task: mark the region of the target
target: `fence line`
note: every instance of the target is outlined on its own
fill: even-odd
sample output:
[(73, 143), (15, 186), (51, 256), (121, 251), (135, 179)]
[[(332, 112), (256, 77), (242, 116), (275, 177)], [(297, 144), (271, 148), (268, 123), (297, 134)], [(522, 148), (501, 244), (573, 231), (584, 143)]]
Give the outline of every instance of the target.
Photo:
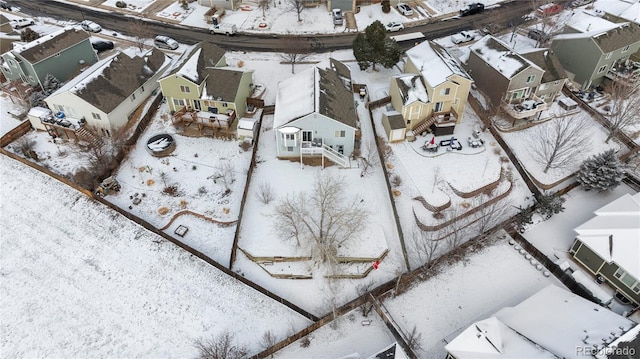
[(399, 345), (403, 348), (408, 357), (412, 359), (418, 359), (418, 356), (414, 352), (407, 342), (404, 334), (401, 330), (399, 326), (393, 319), (391, 316), (386, 314), (386, 308), (384, 311), (382, 304), (378, 300), (378, 299), (371, 295), (371, 302), (377, 314), (378, 314), (394, 337)]
[(14, 141), (18, 138), (22, 136), (31, 130), (31, 125), (30, 121), (26, 120), (19, 125), (14, 128), (8, 132), (0, 138), (0, 147), (4, 147)]

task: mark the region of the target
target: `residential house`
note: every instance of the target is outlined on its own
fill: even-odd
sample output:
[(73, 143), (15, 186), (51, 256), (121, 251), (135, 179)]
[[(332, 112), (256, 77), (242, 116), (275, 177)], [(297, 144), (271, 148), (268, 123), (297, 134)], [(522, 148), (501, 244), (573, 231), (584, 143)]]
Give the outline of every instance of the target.
[(242, 3), (242, 0), (197, 0), (198, 4), (204, 6), (206, 6), (210, 8), (223, 8), (229, 10), (234, 10), (239, 8)]
[(640, 1), (636, 0), (607, 0), (605, 1), (598, 1), (593, 4), (594, 9), (599, 11), (604, 14), (604, 18), (615, 23), (632, 22), (640, 25)]
[(143, 55), (130, 55), (120, 52), (98, 62), (71, 80), (45, 99), (46, 104), (56, 115), (52, 121), (43, 121), (42, 126), (53, 135), (62, 137), (69, 133), (69, 129), (78, 130), (87, 126), (96, 133), (108, 136), (112, 135), (114, 131), (128, 124), (136, 109), (158, 90), (158, 78), (169, 68), (170, 60), (161, 50), (153, 49)]
[[(400, 345), (396, 342), (394, 342), (377, 353), (367, 358), (370, 359), (407, 359), (408, 357)], [(342, 358), (346, 359), (347, 357)], [(347, 356), (350, 357), (352, 356)]]
[(638, 324), (628, 319), (557, 286), (550, 284), (516, 306), (502, 308), (491, 317), (474, 323), (452, 340), (445, 347), (448, 359), (487, 358), (563, 358), (594, 357), (596, 353), (601, 353), (617, 340), (624, 337), (626, 333), (637, 330)]
[(13, 43), (21, 40), (20, 34), (14, 30), (11, 25), (10, 21), (7, 17), (0, 13), (0, 52), (4, 52), (11, 48)]
[(461, 122), (469, 93), (473, 80), (452, 56), (442, 47), (430, 41), (425, 41), (406, 52), (407, 58), (403, 74), (392, 78), (390, 82), (390, 89), (391, 103), (395, 110), (401, 114), (404, 119), (406, 129), (419, 133), (431, 128), (436, 135), (444, 135), (453, 133), (455, 125)]
[(599, 209), (594, 212), (595, 216), (576, 228), (577, 236), (569, 251), (576, 261), (582, 265), (600, 281), (605, 281), (617, 291), (616, 296), (625, 298), (636, 306), (640, 306), (640, 192), (633, 195), (626, 194)]
[(635, 82), (640, 74), (640, 65), (629, 62), (630, 56), (640, 50), (640, 25), (626, 22), (618, 24), (613, 28), (606, 30), (598, 30), (579, 33), (567, 33), (553, 37), (550, 45), (568, 75), (569, 79), (585, 90), (602, 84), (608, 79), (614, 81), (625, 81), (630, 84)]
[(274, 114), (274, 125), (278, 158), (301, 158), (305, 156), (321, 156), (323, 160), (326, 158), (343, 167), (350, 167), (349, 159), (355, 148), (356, 133), (359, 132), (359, 123), (354, 104), (354, 95), (351, 89), (351, 82), (350, 75), (344, 77), (346, 67), (331, 58), (331, 67), (327, 69), (322, 69), (314, 67), (301, 72), (279, 83)]
[[(552, 51), (547, 49), (530, 51), (526, 57), (517, 53), (503, 42), (491, 36), (487, 35), (470, 47), (470, 53), (468, 61), (468, 69), (478, 88), (486, 95), (493, 106), (499, 106), (512, 117), (517, 119), (532, 118), (547, 108), (550, 103), (558, 96), (564, 84), (566, 77)], [(539, 96), (544, 95), (544, 99)]]
[(98, 57), (90, 42), (90, 34), (82, 30), (67, 27), (23, 45), (17, 46), (1, 55), (3, 64), (0, 69), (8, 80), (12, 81), (17, 80), (27, 83), (32, 86), (41, 86), (47, 74), (51, 74), (61, 82), (65, 82), (79, 73), (84, 68), (98, 62)]
[(203, 126), (222, 128), (229, 131), (234, 131), (237, 124), (236, 118), (240, 118), (245, 114), (247, 106), (246, 101), (254, 89), (253, 78), (253, 72), (227, 66), (224, 50), (214, 44), (206, 42), (200, 42), (187, 56), (184, 62), (171, 73), (158, 81), (171, 111), (175, 112), (174, 117), (175, 121), (190, 121), (198, 123)]

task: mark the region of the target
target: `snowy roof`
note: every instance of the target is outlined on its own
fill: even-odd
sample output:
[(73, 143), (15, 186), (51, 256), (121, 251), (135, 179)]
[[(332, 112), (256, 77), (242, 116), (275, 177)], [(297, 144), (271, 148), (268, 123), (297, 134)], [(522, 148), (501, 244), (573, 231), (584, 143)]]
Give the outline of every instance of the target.
[(471, 80), (471, 78), (455, 59), (444, 48), (433, 42), (429, 41), (425, 41), (405, 52), (409, 59), (420, 72), (425, 81), (433, 88), (446, 81), (451, 76), (455, 74)]
[(594, 5), (594, 9), (600, 10), (617, 17), (633, 22), (640, 23), (640, 4), (637, 0), (633, 1), (625, 0), (609, 0), (605, 1), (597, 1)]
[(520, 52), (522, 56), (545, 71), (544, 72), (542, 78), (542, 83), (547, 83), (559, 80), (567, 79), (568, 77), (558, 58), (552, 50), (547, 48), (539, 49), (538, 48)]
[(398, 76), (394, 78), (397, 84), (404, 105), (409, 105), (417, 101), (424, 103), (428, 103), (429, 97), (424, 83), (421, 76), (411, 74), (409, 75)]
[(303, 116), (316, 112), (355, 128), (357, 121), (353, 98), (353, 94), (335, 70), (329, 69), (324, 70), (317, 67), (313, 67), (299, 73), (279, 83), (276, 98), (276, 109), (274, 115), (274, 128), (279, 128)]
[(216, 67), (214, 68), (208, 68), (204, 70), (206, 80), (206, 84), (201, 95), (201, 98), (206, 99), (218, 99), (229, 102), (234, 102), (238, 93), (243, 76), (247, 73), (253, 73), (253, 70), (246, 71), (241, 69), (231, 68)]
[(256, 123), (256, 119), (250, 118), (241, 118), (238, 122), (237, 129), (253, 130), (254, 127)]
[(474, 323), (466, 329), (445, 346), (445, 349), (459, 359), (474, 358), (555, 358), (553, 354), (541, 348), (524, 337), (515, 332), (495, 317), (490, 318)]
[[(394, 342), (377, 353), (369, 357), (368, 359), (378, 359), (382, 358), (389, 359), (406, 359), (408, 358), (402, 349), (398, 344)], [(356, 358), (360, 358), (359, 354)]]
[(32, 108), (31, 108), (28, 113), (28, 117), (29, 116), (40, 118), (44, 116), (47, 116), (51, 114), (51, 110), (47, 108), (37, 106)]
[(503, 75), (505, 78), (510, 79), (518, 73), (529, 67), (540, 68), (514, 51), (501, 41), (489, 35), (487, 35), (469, 47), (471, 51), (479, 57), (485, 62)]
[(600, 30), (581, 33), (565, 34), (558, 35), (553, 37), (551, 41), (562, 40), (568, 40), (577, 39), (592, 38), (593, 40), (603, 53), (608, 53), (625, 47), (625, 46), (640, 42), (640, 26), (632, 25), (627, 22), (619, 24), (614, 28), (604, 31)]
[(521, 335), (557, 356), (568, 358), (576, 357), (576, 348), (585, 346), (602, 349), (638, 324), (607, 309), (551, 284), (546, 287), (516, 306), (503, 308), (495, 314), (496, 318)]
[(607, 262), (614, 262), (635, 278), (640, 280), (640, 238), (638, 234), (640, 230), (640, 193), (633, 195), (626, 194), (595, 211), (595, 216), (575, 229), (578, 234), (577, 238)]
[(567, 21), (565, 25), (570, 27), (574, 29), (579, 32), (600, 31), (607, 31), (618, 26), (618, 24), (612, 22), (604, 19), (600, 17), (589, 14), (582, 11), (576, 11)]
[(199, 78), (197, 68), (198, 61), (200, 56), (201, 48), (198, 48), (194, 53), (180, 68), (175, 74), (185, 78), (194, 83), (199, 84)]
[(36, 63), (40, 61), (48, 58), (67, 49), (72, 46), (90, 38), (90, 34), (84, 31), (76, 29), (72, 27), (65, 27), (65, 28), (58, 30), (21, 46), (14, 46), (13, 52), (20, 54), (23, 58), (32, 63)]

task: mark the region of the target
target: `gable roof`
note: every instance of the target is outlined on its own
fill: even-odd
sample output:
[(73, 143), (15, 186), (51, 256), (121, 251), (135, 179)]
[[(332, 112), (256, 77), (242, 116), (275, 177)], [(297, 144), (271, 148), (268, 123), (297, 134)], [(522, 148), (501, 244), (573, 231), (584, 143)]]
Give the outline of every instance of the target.
[(429, 98), (422, 76), (411, 74), (406, 75), (394, 77), (401, 97), (404, 105), (408, 105), (417, 101), (423, 102), (425, 104), (429, 102)]
[(454, 58), (441, 46), (431, 41), (425, 41), (405, 52), (408, 58), (419, 71), (423, 78), (431, 87), (435, 87), (440, 84), (445, 82), (449, 77), (455, 74), (467, 79), (471, 81), (472, 79)]
[(234, 102), (239, 89), (242, 78), (246, 71), (229, 68), (209, 68), (204, 71), (206, 82), (205, 86), (201, 95), (201, 99), (219, 99), (228, 102)]
[(553, 37), (551, 41), (561, 40), (584, 39), (591, 38), (603, 53), (608, 53), (625, 47), (625, 46), (640, 42), (640, 25), (626, 22), (619, 24), (614, 28), (604, 31), (593, 31), (581, 33), (561, 34)]
[(469, 49), (486, 63), (508, 79), (512, 78), (517, 74), (529, 67), (533, 67), (542, 70), (540, 67), (531, 62), (507, 46), (506, 44), (490, 35), (487, 35), (469, 47)]
[(574, 12), (564, 25), (573, 29), (578, 32), (603, 31), (609, 30), (618, 26), (618, 24), (597, 16), (593, 15), (589, 12), (581, 11)]
[(595, 211), (595, 216), (576, 228), (577, 238), (604, 259), (610, 262), (614, 262), (635, 278), (640, 280), (640, 240), (638, 233), (640, 233), (640, 192), (634, 195), (626, 194)]
[(606, 1), (596, 1), (593, 5), (594, 8), (605, 12), (613, 16), (629, 21), (633, 22), (640, 23), (640, 2), (637, 0), (608, 0)]
[(352, 93), (345, 82), (335, 70), (315, 67), (303, 71), (279, 83), (276, 98), (276, 109), (274, 115), (274, 128), (279, 128), (292, 121), (314, 112), (324, 115), (351, 127), (356, 128), (357, 120)]
[(90, 38), (90, 34), (82, 30), (75, 29), (71, 27), (67, 27), (37, 39), (24, 45), (14, 48), (13, 52), (17, 53), (32, 64), (39, 62), (75, 45)]
[(567, 79), (568, 77), (558, 58), (552, 50), (547, 48), (541, 49), (533, 49), (527, 52), (521, 52), (522, 56), (539, 67), (544, 70), (542, 78), (542, 83), (547, 83), (559, 80)]
[(170, 73), (162, 79), (160, 81), (171, 76), (180, 76), (198, 85), (200, 85), (206, 79), (207, 73), (207, 68), (215, 67), (224, 57), (226, 53), (223, 49), (214, 44), (207, 42), (201, 42), (191, 47), (190, 51), (184, 53), (177, 62), (179, 65), (174, 68)]
[(526, 338), (559, 357), (570, 358), (576, 357), (576, 347), (591, 347), (597, 351), (602, 349), (638, 324), (605, 308), (565, 290), (550, 284), (516, 306), (503, 308), (495, 314), (496, 318), (513, 330)]
[(163, 65), (168, 60), (160, 50), (153, 49), (142, 57), (138, 56), (131, 57), (121, 52), (95, 64), (59, 89), (52, 96), (68, 91), (74, 93), (79, 97), (104, 112), (109, 113), (136, 90), (150, 79)]
[(341, 62), (333, 58), (329, 58), (330, 64), (330, 68), (335, 71), (336, 71), (339, 76), (345, 78), (351, 79), (351, 73), (349, 68)]
[(209, 42), (202, 42), (197, 45), (200, 49), (197, 65), (197, 71), (203, 80), (207, 68), (211, 68), (216, 66), (219, 61), (225, 56), (226, 51), (214, 44)]

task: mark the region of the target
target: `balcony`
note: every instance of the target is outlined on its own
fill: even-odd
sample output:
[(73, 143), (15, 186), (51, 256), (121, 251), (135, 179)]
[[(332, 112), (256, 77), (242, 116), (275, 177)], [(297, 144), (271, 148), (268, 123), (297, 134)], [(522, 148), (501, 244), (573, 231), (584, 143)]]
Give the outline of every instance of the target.
[(216, 137), (219, 130), (223, 130), (229, 136), (229, 131), (232, 127), (233, 123), (236, 118), (236, 111), (231, 111), (227, 114), (216, 113), (205, 111), (199, 111), (184, 107), (173, 114), (172, 124), (177, 127), (182, 127), (183, 131), (192, 127), (197, 129), (202, 134), (203, 130), (207, 129), (213, 132), (213, 136)]
[(634, 89), (640, 82), (637, 80), (640, 80), (640, 63), (638, 62), (628, 60), (618, 63), (614, 64), (611, 69), (610, 68), (605, 77), (615, 82), (623, 83), (626, 86), (630, 86)]
[(525, 99), (518, 102), (514, 102), (508, 103), (503, 101), (501, 105), (502, 109), (506, 112), (512, 117), (516, 119), (522, 119), (531, 117), (548, 108), (548, 104), (543, 100), (535, 95), (531, 95), (530, 99)]

